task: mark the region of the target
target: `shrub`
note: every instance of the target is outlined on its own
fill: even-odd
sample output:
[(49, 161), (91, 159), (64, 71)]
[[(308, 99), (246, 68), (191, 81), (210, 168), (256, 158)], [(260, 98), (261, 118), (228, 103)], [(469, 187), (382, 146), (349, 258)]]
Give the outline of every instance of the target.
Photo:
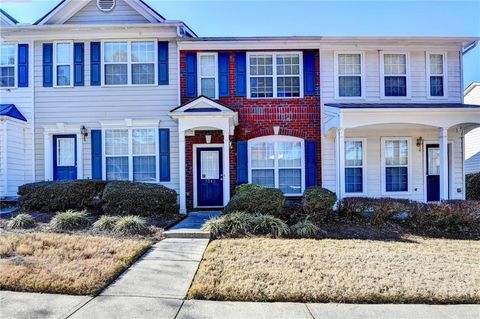
[(267, 214), (275, 216), (281, 215), (282, 210), (285, 200), (284, 196), (281, 190), (273, 188), (268, 188), (255, 185), (251, 185), (245, 186), (241, 185), (240, 191), (237, 191), (223, 211), (226, 213), (231, 213), (240, 211), (252, 214)]
[(285, 207), (283, 207), (282, 212), (280, 218), (286, 222), (287, 224), (292, 225), (298, 222), (307, 218), (308, 216), (302, 204), (300, 203), (293, 203)]
[(103, 231), (113, 231), (117, 222), (118, 222), (119, 218), (120, 217), (116, 216), (102, 215), (93, 225), (93, 227), (98, 230)]
[(261, 188), (262, 188), (262, 186), (254, 184), (242, 184), (235, 187), (235, 193), (238, 193), (248, 191), (257, 190)]
[(114, 228), (115, 232), (122, 234), (129, 235), (141, 234), (146, 232), (147, 228), (145, 219), (139, 216), (130, 215), (128, 216), (124, 216), (118, 219), (116, 223)]
[(255, 234), (262, 234), (260, 235), (269, 234), (274, 238), (283, 236), (289, 233), (289, 228), (287, 224), (282, 220), (271, 215), (265, 215), (257, 214), (259, 215), (254, 215), (252, 220), (253, 230), (252, 232)]
[(293, 234), (297, 237), (314, 237), (318, 231), (319, 229), (315, 224), (308, 220), (302, 220), (304, 221), (300, 221), (291, 227), (291, 230)]
[(129, 215), (137, 215), (149, 217), (156, 217), (178, 213), (177, 197), (177, 193), (173, 190), (161, 185), (156, 184), (138, 183), (122, 181), (110, 182), (105, 187), (102, 198), (103, 203), (102, 208), (104, 212), (108, 214)]
[(331, 191), (324, 188), (318, 187), (311, 187), (306, 189), (303, 195), (303, 202), (304, 208), (307, 214), (314, 220), (321, 220), (327, 216), (332, 210), (337, 198), (335, 193)]
[(8, 222), (8, 227), (12, 229), (23, 229), (32, 228), (35, 226), (35, 222), (31, 215), (23, 213), (19, 214), (13, 218)]
[(50, 222), (50, 227), (54, 230), (59, 231), (70, 230), (74, 230), (86, 228), (90, 224), (89, 215), (84, 211), (78, 211), (68, 210), (65, 212), (57, 213)]
[(31, 183), (20, 186), (18, 192), (20, 196), (19, 204), (21, 209), (29, 211), (34, 210), (48, 212), (63, 211), (69, 209), (99, 208), (101, 196), (106, 183), (105, 181), (91, 180), (73, 180), (69, 181), (55, 181)]
[(478, 173), (470, 174), (466, 175), (466, 199), (469, 200), (480, 200), (480, 172)]

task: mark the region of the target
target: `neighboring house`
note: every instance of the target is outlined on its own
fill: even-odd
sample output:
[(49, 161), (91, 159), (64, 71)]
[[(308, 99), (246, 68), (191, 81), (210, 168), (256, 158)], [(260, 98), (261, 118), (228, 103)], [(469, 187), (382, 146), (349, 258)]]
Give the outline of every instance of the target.
[[(3, 158), (18, 153), (18, 158), (2, 166), (2, 196), (14, 196), (18, 185), (31, 181), (84, 178), (115, 179), (160, 183), (177, 191), (181, 210), (224, 207), (237, 184), (252, 183), (279, 188), (289, 197), (298, 198), (308, 186), (322, 185), (336, 192), (338, 196), (391, 196), (425, 201), (464, 198), (463, 133), (480, 124), (480, 108), (462, 104), (462, 50), (477, 38), (334, 37), (199, 38), (182, 22), (166, 20), (140, 0), (65, 0), (32, 26), (12, 25), (2, 28), (2, 51), (11, 63), (0, 67), (14, 76), (3, 76), (0, 102), (10, 109), (0, 116), (20, 127), (16, 137), (5, 137), (0, 146)], [(3, 150), (13, 139), (18, 150)], [(13, 117), (18, 112), (25, 120)]]
[[(480, 128), (473, 129), (473, 130), (465, 135), (465, 174), (480, 172)], [(480, 105), (480, 83), (476, 82), (469, 85), (464, 93), (464, 102), (468, 104), (473, 104)]]

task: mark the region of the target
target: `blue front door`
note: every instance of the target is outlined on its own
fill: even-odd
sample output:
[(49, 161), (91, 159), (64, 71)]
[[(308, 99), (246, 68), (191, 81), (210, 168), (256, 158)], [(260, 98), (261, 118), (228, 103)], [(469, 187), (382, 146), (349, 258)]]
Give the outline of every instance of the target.
[(76, 150), (77, 146), (76, 135), (53, 135), (53, 176), (54, 180), (68, 180), (77, 179), (77, 161)]
[(197, 205), (206, 207), (223, 206), (223, 183), (222, 148), (198, 148), (196, 156), (197, 160)]
[(427, 201), (439, 201), (440, 199), (440, 152), (438, 144), (427, 144), (426, 147), (427, 154), (426, 158), (427, 172), (426, 180), (427, 184)]

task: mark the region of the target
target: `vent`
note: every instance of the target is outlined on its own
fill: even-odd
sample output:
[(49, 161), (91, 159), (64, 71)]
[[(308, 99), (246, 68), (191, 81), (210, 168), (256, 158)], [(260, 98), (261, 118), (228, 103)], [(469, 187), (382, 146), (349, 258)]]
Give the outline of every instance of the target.
[(112, 10), (114, 8), (115, 4), (115, 0), (97, 0), (97, 5), (98, 9), (104, 12), (108, 12)]

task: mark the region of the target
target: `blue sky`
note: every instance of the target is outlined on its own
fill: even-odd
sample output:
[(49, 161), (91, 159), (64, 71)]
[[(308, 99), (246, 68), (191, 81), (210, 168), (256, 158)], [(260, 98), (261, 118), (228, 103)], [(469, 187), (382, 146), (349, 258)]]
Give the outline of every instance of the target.
[[(336, 35), (354, 35), (433, 36), (471, 36), (480, 37), (480, 1), (309, 1), (187, 1), (143, 0), (168, 19), (183, 20), (200, 36), (244, 36), (321, 35), (329, 36)], [(30, 23), (35, 21), (56, 5), (61, 0), (0, 0), (0, 7), (21, 22)], [(480, 45), (466, 55), (464, 61), (464, 84), (467, 85), (474, 81), (480, 81)]]

